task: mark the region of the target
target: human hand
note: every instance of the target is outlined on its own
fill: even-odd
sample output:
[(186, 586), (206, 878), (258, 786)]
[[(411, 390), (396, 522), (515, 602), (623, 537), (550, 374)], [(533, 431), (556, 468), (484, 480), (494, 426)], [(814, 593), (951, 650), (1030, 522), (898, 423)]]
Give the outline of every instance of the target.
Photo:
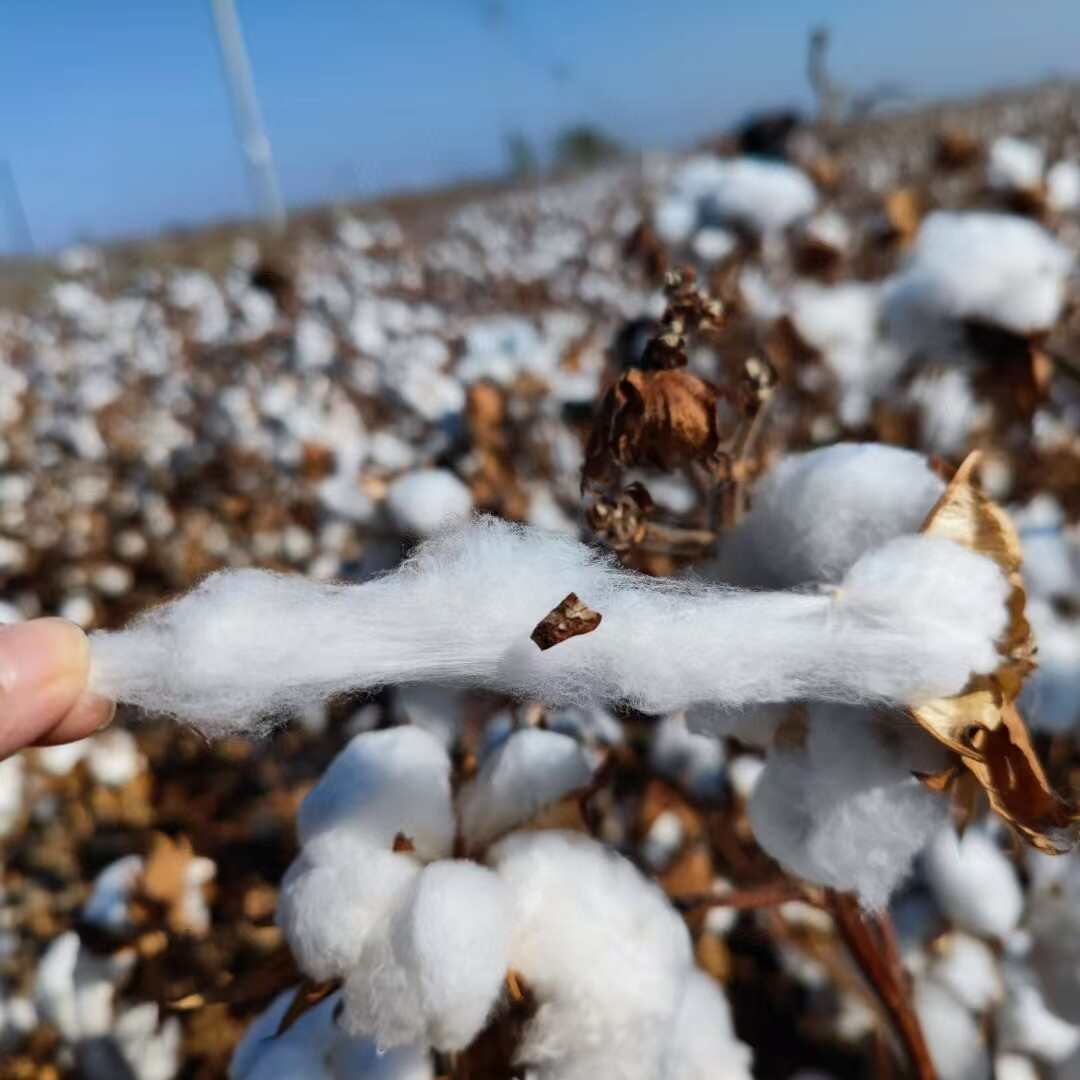
[(115, 704), (87, 690), (89, 654), (87, 636), (74, 624), (59, 618), (41, 618), (24, 623), (0, 626), (0, 760), (25, 746), (67, 743), (88, 736), (110, 723), (115, 710)]

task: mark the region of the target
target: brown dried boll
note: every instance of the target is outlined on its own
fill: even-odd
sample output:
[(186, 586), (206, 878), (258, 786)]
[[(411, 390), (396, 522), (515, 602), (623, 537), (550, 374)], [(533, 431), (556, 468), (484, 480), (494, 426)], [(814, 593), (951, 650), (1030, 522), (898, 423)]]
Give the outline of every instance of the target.
[(646, 371), (633, 369), (623, 374), (602, 397), (587, 446), (582, 487), (593, 483), (605, 486), (616, 483), (622, 470), (633, 467), (652, 468), (671, 472), (695, 465), (718, 465), (723, 459), (721, 449), (730, 437), (738, 418), (728, 392), (684, 369)]

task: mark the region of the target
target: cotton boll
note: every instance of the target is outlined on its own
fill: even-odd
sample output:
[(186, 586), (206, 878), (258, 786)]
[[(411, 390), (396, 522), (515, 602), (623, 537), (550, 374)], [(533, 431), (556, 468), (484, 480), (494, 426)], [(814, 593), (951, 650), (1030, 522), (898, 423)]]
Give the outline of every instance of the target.
[(920, 445), (929, 451), (946, 456), (959, 457), (968, 448), (973, 431), (987, 423), (992, 415), (989, 405), (978, 402), (974, 395), (969, 374), (956, 368), (950, 368), (943, 371), (919, 375), (906, 390), (906, 399), (918, 408), (920, 416)]
[(991, 143), (988, 155), (987, 174), (990, 187), (1002, 191), (1021, 191), (1035, 189), (1042, 183), (1045, 166), (1045, 158), (1042, 149), (1034, 144), (1012, 136), (1000, 136)]
[(287, 872), (282, 884), (276, 919), (300, 968), (311, 978), (322, 980), (345, 975), (359, 964), (365, 946), (375, 927), (393, 910), (420, 871), (419, 864), (410, 856), (368, 847), (354, 837), (335, 832), (318, 845), (315, 859), (302, 853)]
[(418, 728), (407, 726), (359, 734), (339, 753), (301, 805), (297, 819), (298, 836), (305, 849), (314, 849), (325, 832), (329, 851), (342, 835), (371, 848), (390, 851), (399, 832), (409, 837), (419, 858), (429, 860), (448, 855), (453, 845), (454, 823), (450, 799), (450, 760), (444, 747), (435, 737)]
[(941, 348), (957, 337), (947, 324), (960, 320), (978, 320), (1023, 335), (1048, 330), (1058, 318), (1064, 301), (1065, 279), (1073, 262), (1071, 254), (1037, 223), (1005, 214), (936, 211), (925, 218), (905, 266), (886, 286), (885, 317), (891, 335), (911, 349)]
[(691, 246), (692, 252), (696, 258), (707, 264), (717, 263), (723, 260), (733, 253), (737, 248), (738, 243), (737, 238), (730, 230), (719, 227), (712, 226), (700, 230), (694, 235)]
[(614, 1080), (650, 1080), (663, 1074), (662, 1065), (692, 961), (690, 941), (684, 924), (655, 885), (645, 880), (629, 862), (586, 837), (555, 831), (513, 834), (492, 849), (488, 858), (512, 895), (515, 929), (509, 965), (521, 973), (538, 1001), (538, 1012), (527, 1025), (517, 1059), (541, 1080), (588, 1080), (600, 1076)]
[(1070, 160), (1063, 160), (1054, 164), (1048, 171), (1046, 176), (1047, 204), (1050, 209), (1058, 213), (1065, 213), (1075, 210), (1080, 204), (1080, 163)]
[(912, 1002), (923, 1032), (932, 1061), (940, 1080), (990, 1080), (990, 1062), (983, 1036), (978, 1025), (967, 1009), (946, 990), (932, 981), (921, 979), (915, 982), (912, 997)]
[(813, 211), (817, 204), (817, 193), (811, 180), (800, 170), (788, 164), (749, 157), (742, 157), (721, 162), (716, 174), (716, 183), (700, 194), (701, 217), (705, 223), (734, 223), (743, 226), (760, 235), (778, 231)]
[(1015, 868), (993, 841), (983, 832), (969, 829), (960, 841), (951, 829), (942, 829), (930, 844), (925, 855), (924, 868), (928, 883), (938, 905), (957, 927), (979, 936), (1003, 938), (1017, 925), (1023, 908), (1023, 896)]
[(115, 787), (123, 786), (135, 778), (144, 767), (145, 761), (132, 734), (120, 728), (116, 728), (91, 738), (86, 762), (91, 776), (99, 784)]
[(953, 932), (936, 943), (926, 976), (941, 985), (973, 1013), (982, 1013), (1002, 999), (1003, 987), (994, 953), (985, 942), (962, 932)]
[(1028, 924), (1033, 940), (1031, 964), (1050, 1007), (1062, 1017), (1074, 1023), (1080, 1023), (1080, 860), (1075, 853), (1063, 857), (1028, 859), (1033, 879), (1029, 902)]
[(484, 760), (476, 777), (463, 788), (459, 797), (459, 810), (462, 832), (471, 850), (480, 849), (501, 834), (525, 822), (572, 791), (586, 787), (593, 772), (579, 744), (569, 736), (529, 727), (511, 734)]
[(461, 691), (450, 687), (435, 685), (415, 685), (399, 688), (394, 697), (395, 711), (402, 721), (431, 735), (449, 749), (454, 743), (464, 722), (465, 702)]
[(725, 784), (725, 751), (719, 740), (690, 731), (685, 713), (675, 713), (663, 718), (654, 731), (649, 750), (650, 764), (655, 771), (683, 785), (698, 797), (715, 797), (721, 793)]
[(1052, 604), (1038, 598), (1029, 599), (1026, 612), (1038, 647), (1039, 666), (1025, 685), (1020, 701), (1023, 713), (1034, 730), (1063, 734), (1074, 730), (1080, 720), (1080, 622), (1061, 615)]
[(1013, 965), (1006, 970), (1006, 999), (997, 1016), (997, 1031), (1001, 1049), (1028, 1054), (1053, 1065), (1064, 1062), (1080, 1048), (1080, 1028), (1057, 1015), (1049, 1009), (1039, 989), (1024, 970)]
[(751, 1080), (752, 1053), (749, 1047), (738, 1040), (734, 1032), (729, 1005), (716, 981), (703, 972), (695, 970), (688, 975), (669, 1040), (659, 1080)]
[(863, 904), (870, 909), (883, 909), (895, 887), (908, 875), (915, 855), (947, 818), (947, 802), (921, 785), (911, 774), (916, 765), (910, 749), (898, 733), (882, 728), (866, 710), (838, 707), (815, 707), (810, 713), (806, 746), (801, 750), (774, 749), (750, 800), (749, 813), (754, 836), (765, 850), (790, 871), (807, 880), (840, 890), (857, 892)]
[(158, 1004), (147, 1002), (126, 1010), (117, 1018), (112, 1030), (112, 1036), (138, 1080), (172, 1080), (177, 1075), (180, 1065), (181, 1025), (178, 1017), (172, 1017), (161, 1024)]
[(129, 855), (116, 860), (100, 872), (94, 881), (91, 894), (82, 908), (82, 919), (99, 928), (116, 932), (126, 932), (131, 926), (131, 917), (129, 909), (129, 901), (144, 867), (143, 859), (137, 855)]
[(875, 444), (841, 444), (785, 458), (754, 490), (752, 512), (741, 525), (724, 539), (717, 571), (724, 580), (752, 587), (782, 588), (809, 582), (837, 582), (862, 553), (900, 534), (916, 532), (945, 487), (923, 457), (911, 451)]
[(695, 705), (686, 711), (687, 727), (692, 734), (717, 740), (730, 736), (747, 746), (765, 750), (771, 745), (776, 731), (791, 714), (791, 706), (786, 702), (782, 704), (748, 706), (741, 708), (724, 708), (709, 704)]
[(89, 751), (89, 740), (81, 740), (69, 743), (63, 743), (38, 749), (35, 755), (38, 766), (49, 775), (58, 776), (64, 776), (71, 772), (87, 755)]
[(472, 509), (472, 496), (467, 487), (452, 473), (444, 469), (426, 469), (407, 473), (394, 481), (387, 490), (386, 506), (396, 527), (406, 534), (423, 537), (428, 536), (468, 516)]
[(698, 219), (696, 200), (680, 196), (675, 196), (664, 199), (658, 203), (653, 216), (653, 224), (659, 238), (667, 244), (677, 246), (686, 243), (694, 233)]
[(346, 980), (344, 1024), (348, 1032), (372, 1036), (381, 1048), (393, 1048), (422, 1039), (444, 1052), (464, 1049), (481, 1030), (499, 994), (509, 963), (508, 951), (512, 929), (510, 903), (505, 887), (492, 872), (471, 862), (443, 861), (428, 866), (418, 877), (389, 924), (386, 936), (372, 943), (361, 962)]
[(641, 859), (653, 872), (661, 873), (669, 867), (682, 847), (686, 837), (684, 825), (679, 816), (673, 811), (667, 810), (658, 815), (647, 831), (641, 845)]

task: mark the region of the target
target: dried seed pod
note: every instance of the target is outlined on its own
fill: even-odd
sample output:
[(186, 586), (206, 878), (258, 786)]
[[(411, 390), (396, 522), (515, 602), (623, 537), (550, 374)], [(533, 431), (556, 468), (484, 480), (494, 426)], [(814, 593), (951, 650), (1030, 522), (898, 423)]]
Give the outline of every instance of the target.
[(539, 622), (530, 635), (531, 640), (543, 651), (571, 638), (589, 633), (596, 629), (600, 624), (602, 616), (582, 602), (575, 593), (570, 593), (550, 612)]

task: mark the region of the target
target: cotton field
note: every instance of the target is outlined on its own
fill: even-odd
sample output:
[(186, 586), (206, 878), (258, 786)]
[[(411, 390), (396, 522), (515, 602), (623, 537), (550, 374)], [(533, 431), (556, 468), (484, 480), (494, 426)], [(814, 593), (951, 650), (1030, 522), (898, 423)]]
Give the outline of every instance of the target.
[(89, 632), (89, 689), (120, 706), (111, 725), (82, 741), (27, 748), (0, 762), (0, 1078), (435, 1080), (815, 1080), (866, 1077), (1071, 1080), (1080, 1069), (1080, 413), (1080, 96), (1056, 88), (839, 125), (799, 125), (766, 157), (730, 134), (686, 154), (645, 154), (572, 175), (301, 215), (282, 236), (240, 227), (172, 247), (72, 248), (0, 298), (0, 619), (11, 624), (56, 614)]

